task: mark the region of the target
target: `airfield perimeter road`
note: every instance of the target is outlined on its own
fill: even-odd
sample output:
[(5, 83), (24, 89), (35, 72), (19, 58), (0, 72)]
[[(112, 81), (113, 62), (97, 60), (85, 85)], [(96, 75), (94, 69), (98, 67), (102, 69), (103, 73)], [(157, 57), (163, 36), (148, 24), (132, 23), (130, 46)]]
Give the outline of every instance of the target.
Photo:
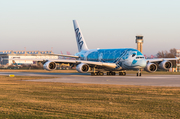
[(48, 82), (54, 82), (71, 83), (75, 83), (94, 84), (107, 84), (124, 85), (133, 85), (152, 86), (167, 86), (180, 87), (180, 75), (144, 75), (140, 77), (135, 76), (135, 74), (129, 74), (126, 76), (90, 76), (89, 74), (73, 73), (42, 73), (24, 72), (0, 72), (0, 75), (7, 75), (13, 74), (19, 76), (51, 76), (56, 77), (58, 78), (47, 79), (29, 80), (28, 81)]

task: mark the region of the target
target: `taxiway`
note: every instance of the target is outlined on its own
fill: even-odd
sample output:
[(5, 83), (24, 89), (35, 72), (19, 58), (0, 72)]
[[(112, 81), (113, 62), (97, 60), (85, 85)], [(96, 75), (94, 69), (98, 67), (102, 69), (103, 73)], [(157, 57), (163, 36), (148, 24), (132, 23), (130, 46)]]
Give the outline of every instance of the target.
[(55, 78), (45, 79), (41, 79), (27, 80), (29, 81), (48, 82), (52, 82), (71, 83), (76, 83), (95, 84), (107, 84), (124, 85), (133, 85), (152, 86), (167, 86), (180, 87), (180, 75), (144, 75), (140, 77), (135, 76), (135, 74), (129, 74), (126, 76), (90, 76), (89, 74), (85, 73), (86, 74), (76, 73), (42, 73), (24, 72), (0, 72), (0, 75), (8, 75), (12, 74), (20, 76), (44, 76), (57, 77)]

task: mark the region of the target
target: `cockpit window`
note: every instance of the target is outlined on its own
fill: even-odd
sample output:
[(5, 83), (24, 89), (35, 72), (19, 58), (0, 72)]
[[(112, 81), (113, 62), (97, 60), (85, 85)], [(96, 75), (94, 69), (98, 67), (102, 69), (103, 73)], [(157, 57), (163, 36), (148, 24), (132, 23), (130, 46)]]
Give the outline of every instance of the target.
[(132, 58), (133, 57), (137, 54), (132, 54)]
[(136, 59), (144, 59), (144, 57), (136, 57)]

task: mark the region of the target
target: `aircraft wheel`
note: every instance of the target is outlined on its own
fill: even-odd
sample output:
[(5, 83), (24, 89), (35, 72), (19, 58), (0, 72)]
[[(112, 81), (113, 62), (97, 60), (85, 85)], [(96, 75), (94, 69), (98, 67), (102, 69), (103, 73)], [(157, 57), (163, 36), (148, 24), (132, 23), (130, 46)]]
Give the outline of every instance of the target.
[(109, 72), (109, 75), (112, 75), (112, 72)]
[(110, 70), (109, 75), (114, 75), (115, 72), (111, 72)]
[(99, 73), (101, 77), (102, 76), (105, 74), (102, 72)]
[(107, 72), (107, 75), (112, 75), (110, 76), (115, 75), (117, 74), (114, 72), (113, 72), (109, 71), (111, 72)]
[(98, 76), (99, 74), (99, 72), (95, 72), (95, 76)]
[(95, 71), (94, 74), (95, 77), (97, 75)]
[(137, 76), (141, 76), (141, 73), (137, 73)]
[(126, 74), (126, 72), (123, 72), (122, 75), (125, 76)]
[(111, 77), (113, 74), (113, 72), (110, 72)]
[(114, 77), (116, 74), (116, 72), (113, 72)]
[(91, 76), (94, 76), (96, 74), (93, 72), (91, 72)]

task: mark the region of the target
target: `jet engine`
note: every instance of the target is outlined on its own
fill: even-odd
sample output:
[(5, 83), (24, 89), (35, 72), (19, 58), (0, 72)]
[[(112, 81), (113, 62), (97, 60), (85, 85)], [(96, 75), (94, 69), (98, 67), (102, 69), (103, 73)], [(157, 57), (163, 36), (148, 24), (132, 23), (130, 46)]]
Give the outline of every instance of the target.
[(162, 61), (159, 65), (160, 70), (161, 69), (168, 70), (172, 67), (172, 63), (169, 61)]
[(81, 73), (85, 73), (89, 71), (90, 69), (89, 65), (88, 64), (81, 63), (80, 65), (79, 63), (76, 67), (76, 70)]
[(56, 63), (51, 61), (47, 61), (43, 66), (43, 68), (49, 71), (57, 69), (56, 68)]
[(157, 69), (157, 65), (153, 63), (148, 63), (144, 69), (146, 71), (151, 73), (156, 71)]

